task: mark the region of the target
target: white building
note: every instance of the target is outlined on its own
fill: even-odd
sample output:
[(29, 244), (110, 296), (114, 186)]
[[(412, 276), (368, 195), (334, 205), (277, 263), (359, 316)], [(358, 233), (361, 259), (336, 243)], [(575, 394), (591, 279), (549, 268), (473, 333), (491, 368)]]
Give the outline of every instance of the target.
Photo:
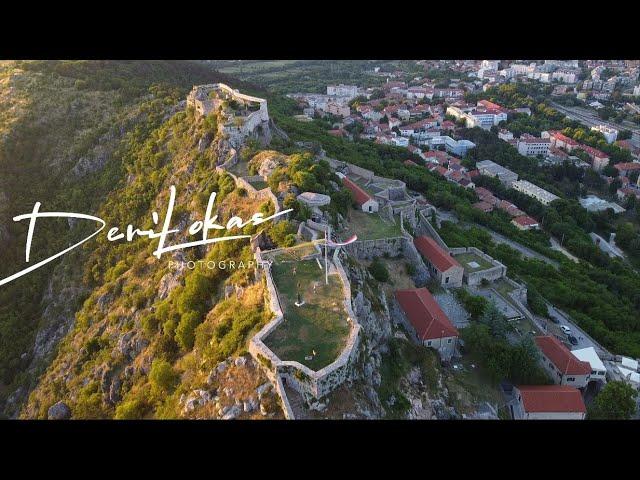
[(487, 110), (482, 109), (466, 112), (457, 107), (449, 106), (446, 111), (446, 114), (450, 115), (457, 119), (464, 119), (466, 127), (469, 128), (479, 127), (485, 129), (489, 129), (493, 126), (507, 120), (507, 115), (505, 111)]
[(358, 96), (358, 87), (354, 85), (348, 85), (341, 84), (337, 85), (327, 85), (327, 95), (332, 96), (347, 97), (352, 99)]
[(518, 179), (518, 174), (490, 160), (484, 160), (476, 163), (476, 167), (480, 174), (492, 177), (498, 178), (504, 185), (509, 186)]
[(546, 138), (541, 138), (529, 136), (528, 137), (520, 138), (517, 145), (518, 151), (521, 155), (534, 157), (538, 155), (546, 156), (549, 154), (550, 144), (550, 139)]
[(560, 81), (564, 83), (568, 83), (572, 84), (577, 81), (577, 75), (575, 71), (562, 69), (552, 72), (552, 80), (556, 80)]
[(611, 144), (616, 141), (618, 134), (618, 130), (614, 128), (604, 125), (600, 125), (596, 126), (592, 126), (591, 129), (592, 130), (601, 132), (604, 136), (607, 142), (607, 143)]
[(598, 380), (606, 383), (607, 370), (604, 364), (593, 347), (589, 347), (587, 348), (572, 350), (571, 352), (578, 360), (589, 363), (591, 367), (590, 381), (594, 380)]
[(559, 197), (525, 180), (519, 180), (511, 183), (511, 188), (533, 198), (534, 198), (544, 205), (548, 205), (555, 200), (559, 199)]
[(514, 138), (513, 133), (505, 129), (500, 129), (498, 136), (501, 140), (506, 141), (513, 140)]

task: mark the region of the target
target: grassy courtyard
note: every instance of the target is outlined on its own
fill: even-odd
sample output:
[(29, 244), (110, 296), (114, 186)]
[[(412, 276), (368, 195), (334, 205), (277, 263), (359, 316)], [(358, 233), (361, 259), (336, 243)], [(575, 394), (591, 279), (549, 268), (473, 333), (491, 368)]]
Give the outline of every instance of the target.
[[(324, 280), (324, 270), (320, 269), (318, 262), (314, 259), (304, 261), (281, 263), (275, 262), (272, 267), (272, 274), (279, 296), (284, 315), (284, 322), (265, 339), (265, 344), (283, 360), (297, 361), (316, 371), (333, 362), (343, 350), (351, 328), (347, 320), (347, 314), (344, 308), (344, 299), (341, 281), (337, 275), (330, 275), (328, 286)], [(298, 286), (305, 304), (300, 307), (296, 306)]]
[(358, 235), (358, 240), (371, 240), (384, 238), (397, 237), (402, 235), (398, 218), (395, 218), (395, 222), (392, 222), (388, 219), (383, 217), (377, 213), (367, 213), (353, 209), (349, 211), (346, 230), (342, 234), (342, 238), (347, 238), (354, 234)]
[[(456, 260), (462, 265), (466, 273), (470, 273), (487, 269), (493, 267), (493, 265), (478, 255), (472, 252), (468, 252), (455, 255)], [(474, 262), (478, 265), (469, 265)]]

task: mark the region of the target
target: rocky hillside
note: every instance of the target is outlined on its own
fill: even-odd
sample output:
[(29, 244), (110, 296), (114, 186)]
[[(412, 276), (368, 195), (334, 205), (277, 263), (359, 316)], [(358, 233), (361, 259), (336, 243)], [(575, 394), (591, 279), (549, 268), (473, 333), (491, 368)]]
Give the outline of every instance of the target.
[[(208, 384), (209, 404), (215, 400), (220, 415), (237, 414), (238, 402), (247, 413), (263, 411), (266, 416), (280, 414), (263, 386), (259, 396), (255, 389), (264, 383), (249, 361), (239, 360), (231, 368), (248, 370), (244, 384), (223, 386), (220, 362), (242, 351), (247, 333), (266, 320), (262, 305), (262, 285), (252, 281), (252, 271), (192, 270), (168, 267), (168, 260), (250, 258), (246, 244), (187, 250), (156, 260), (148, 239), (110, 244), (105, 237), (96, 237), (96, 241), (0, 289), (0, 398), (7, 416), (93, 418), (198, 415), (196, 406), (206, 403), (189, 388)], [(98, 215), (111, 225), (123, 228), (130, 223), (144, 229), (152, 226), (150, 211), (165, 212), (170, 184), (177, 187), (175, 219), (183, 227), (203, 216), (210, 191), (218, 191), (217, 207), (220, 218), (272, 210), (274, 206), (246, 199), (230, 177), (216, 175), (214, 167), (225, 146), (215, 135), (216, 118), (197, 119), (185, 109), (183, 99), (193, 84), (231, 80), (187, 62), (5, 62), (0, 65), (0, 197), (0, 240), (4, 256), (0, 269), (2, 278), (24, 267), (25, 226), (10, 221), (14, 215), (29, 212), (37, 200), (43, 203), (42, 210), (72, 211)], [(87, 235), (92, 226), (79, 222), (50, 220), (39, 222), (32, 249), (32, 261), (40, 260)], [(210, 393), (219, 386), (230, 395)], [(230, 314), (237, 308), (247, 312), (246, 316)]]

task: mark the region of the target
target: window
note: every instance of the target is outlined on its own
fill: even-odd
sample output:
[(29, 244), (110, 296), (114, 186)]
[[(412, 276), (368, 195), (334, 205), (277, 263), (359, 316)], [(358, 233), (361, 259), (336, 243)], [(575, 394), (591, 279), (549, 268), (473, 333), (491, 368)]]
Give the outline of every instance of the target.
[(575, 377), (568, 377), (567, 380), (569, 382), (574, 382), (576, 380)]
[(429, 346), (433, 345), (432, 344), (432, 341), (428, 341), (427, 344)]
[(452, 341), (452, 339), (448, 339), (447, 342), (448, 343), (450, 344)]

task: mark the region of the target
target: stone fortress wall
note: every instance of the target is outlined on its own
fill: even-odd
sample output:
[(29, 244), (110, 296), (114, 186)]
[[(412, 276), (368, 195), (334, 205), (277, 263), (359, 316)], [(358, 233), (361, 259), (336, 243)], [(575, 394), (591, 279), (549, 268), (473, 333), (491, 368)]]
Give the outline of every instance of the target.
[[(336, 249), (333, 256), (333, 263), (342, 283), (343, 287), (345, 309), (352, 327), (344, 349), (335, 361), (318, 371), (314, 371), (299, 362), (282, 360), (264, 344), (263, 340), (283, 322), (284, 318), (277, 291), (271, 274), (270, 267), (266, 266), (259, 272), (263, 272), (269, 294), (269, 306), (274, 315), (273, 319), (249, 341), (249, 351), (253, 358), (261, 365), (267, 376), (274, 384), (281, 384), (284, 378), (287, 384), (302, 394), (306, 400), (322, 398), (346, 380), (351, 378), (353, 373), (353, 364), (357, 354), (359, 339), (360, 326), (352, 308), (350, 283), (341, 262), (339, 253)], [(255, 253), (256, 262), (263, 262), (262, 252), (258, 248)], [(283, 400), (286, 413), (286, 394), (277, 390)]]
[(465, 283), (472, 287), (480, 284), (485, 279), (488, 281), (493, 281), (501, 278), (506, 277), (507, 267), (475, 247), (460, 247), (456, 248), (450, 248), (449, 251), (453, 256), (464, 253), (472, 253), (478, 256), (494, 266), (490, 268), (469, 273), (465, 272), (463, 276)]
[[(218, 109), (228, 98), (246, 106), (258, 105), (258, 109), (245, 117), (235, 117), (227, 111), (226, 122), (218, 123), (218, 133), (227, 136), (232, 146), (238, 147), (245, 138), (253, 134), (259, 126), (263, 126), (268, 130), (269, 120), (268, 108), (266, 99), (243, 94), (227, 85), (222, 83), (211, 84), (194, 86), (187, 97), (187, 107), (193, 107), (198, 115), (205, 116)], [(216, 96), (212, 97), (211, 92), (215, 92)]]

